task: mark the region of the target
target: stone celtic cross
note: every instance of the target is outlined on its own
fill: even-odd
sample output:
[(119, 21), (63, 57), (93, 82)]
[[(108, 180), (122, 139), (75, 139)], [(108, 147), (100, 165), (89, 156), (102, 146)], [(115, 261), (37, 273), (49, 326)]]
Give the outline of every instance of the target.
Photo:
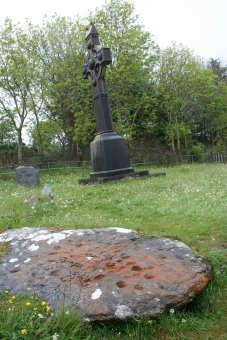
[(96, 125), (97, 129), (97, 133), (102, 133), (110, 131), (113, 131), (111, 115), (107, 94), (106, 85), (104, 77), (105, 76), (106, 66), (112, 62), (111, 53), (110, 48), (103, 48), (100, 44), (99, 35), (93, 23), (91, 23), (86, 33), (86, 37), (87, 59), (87, 63), (83, 67), (83, 75), (85, 79), (89, 79), (92, 83), (93, 87), (93, 95), (95, 107)]
[(90, 179), (81, 179), (79, 183), (84, 184), (97, 182), (101, 183), (107, 181), (121, 179), (128, 176), (133, 177), (148, 175), (147, 171), (135, 174), (133, 169), (130, 164), (123, 137), (118, 135), (113, 129), (111, 112), (106, 87), (105, 76), (106, 66), (112, 62), (112, 60), (110, 48), (105, 48), (101, 46), (98, 32), (93, 22), (91, 23), (86, 32), (86, 39), (87, 59), (82, 69), (84, 79), (90, 80), (92, 84), (92, 88), (94, 104), (94, 108), (97, 134), (90, 146), (91, 150), (91, 158), (93, 170), (90, 175)]

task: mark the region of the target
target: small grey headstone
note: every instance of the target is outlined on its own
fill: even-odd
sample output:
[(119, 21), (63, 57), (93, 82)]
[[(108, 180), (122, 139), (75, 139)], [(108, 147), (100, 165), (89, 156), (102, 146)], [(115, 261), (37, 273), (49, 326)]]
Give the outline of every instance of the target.
[(46, 197), (49, 197), (50, 199), (54, 198), (54, 196), (52, 192), (50, 187), (46, 184), (45, 185), (43, 189), (42, 188), (41, 194)]
[(31, 166), (20, 166), (16, 168), (16, 179), (18, 184), (26, 186), (33, 187), (38, 185), (40, 180), (38, 170)]

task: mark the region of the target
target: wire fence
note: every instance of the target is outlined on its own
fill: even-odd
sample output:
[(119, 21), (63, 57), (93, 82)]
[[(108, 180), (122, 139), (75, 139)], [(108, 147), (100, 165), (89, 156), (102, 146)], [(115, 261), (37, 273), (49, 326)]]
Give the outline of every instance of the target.
[[(172, 165), (188, 163), (208, 162), (223, 163), (227, 163), (227, 154), (221, 153), (213, 153), (209, 155), (204, 154), (202, 155), (180, 155), (171, 160), (162, 157), (158, 159), (154, 159), (150, 161), (146, 159), (134, 162), (132, 162), (132, 167), (147, 166)], [(91, 161), (86, 161), (78, 162), (75, 160), (71, 161), (51, 161), (35, 164), (29, 164), (26, 162), (25, 166), (31, 165), (35, 167), (39, 171), (49, 171), (47, 172), (56, 171), (60, 171), (66, 169), (73, 171), (89, 171), (91, 168)], [(15, 174), (15, 170), (18, 165), (12, 166), (0, 166), (0, 179), (6, 175), (10, 175)]]

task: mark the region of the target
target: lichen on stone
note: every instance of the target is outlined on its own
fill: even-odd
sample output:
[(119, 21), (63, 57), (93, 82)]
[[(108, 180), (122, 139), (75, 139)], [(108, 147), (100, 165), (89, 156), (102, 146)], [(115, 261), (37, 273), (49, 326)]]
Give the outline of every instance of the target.
[(2, 260), (5, 255), (7, 255), (7, 254), (10, 250), (10, 246), (8, 242), (3, 242), (1, 243), (0, 244), (0, 265), (2, 262)]

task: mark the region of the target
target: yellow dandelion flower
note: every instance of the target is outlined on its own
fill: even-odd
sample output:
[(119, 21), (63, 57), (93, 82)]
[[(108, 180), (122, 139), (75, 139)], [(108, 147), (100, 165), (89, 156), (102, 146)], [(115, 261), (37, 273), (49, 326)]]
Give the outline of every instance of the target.
[(45, 306), (47, 303), (44, 301), (42, 301), (41, 304), (43, 306)]
[(8, 302), (11, 304), (13, 304), (13, 300), (10, 299)]
[(11, 299), (14, 300), (16, 299), (16, 296), (12, 296)]
[(24, 305), (29, 306), (32, 304), (29, 302), (30, 301), (26, 302), (26, 304)]
[(27, 330), (26, 329), (22, 329), (21, 332), (22, 335), (26, 335), (27, 334)]
[(48, 313), (51, 309), (47, 304), (46, 309), (46, 310)]
[(10, 292), (7, 290), (5, 290), (4, 293), (7, 294)]

